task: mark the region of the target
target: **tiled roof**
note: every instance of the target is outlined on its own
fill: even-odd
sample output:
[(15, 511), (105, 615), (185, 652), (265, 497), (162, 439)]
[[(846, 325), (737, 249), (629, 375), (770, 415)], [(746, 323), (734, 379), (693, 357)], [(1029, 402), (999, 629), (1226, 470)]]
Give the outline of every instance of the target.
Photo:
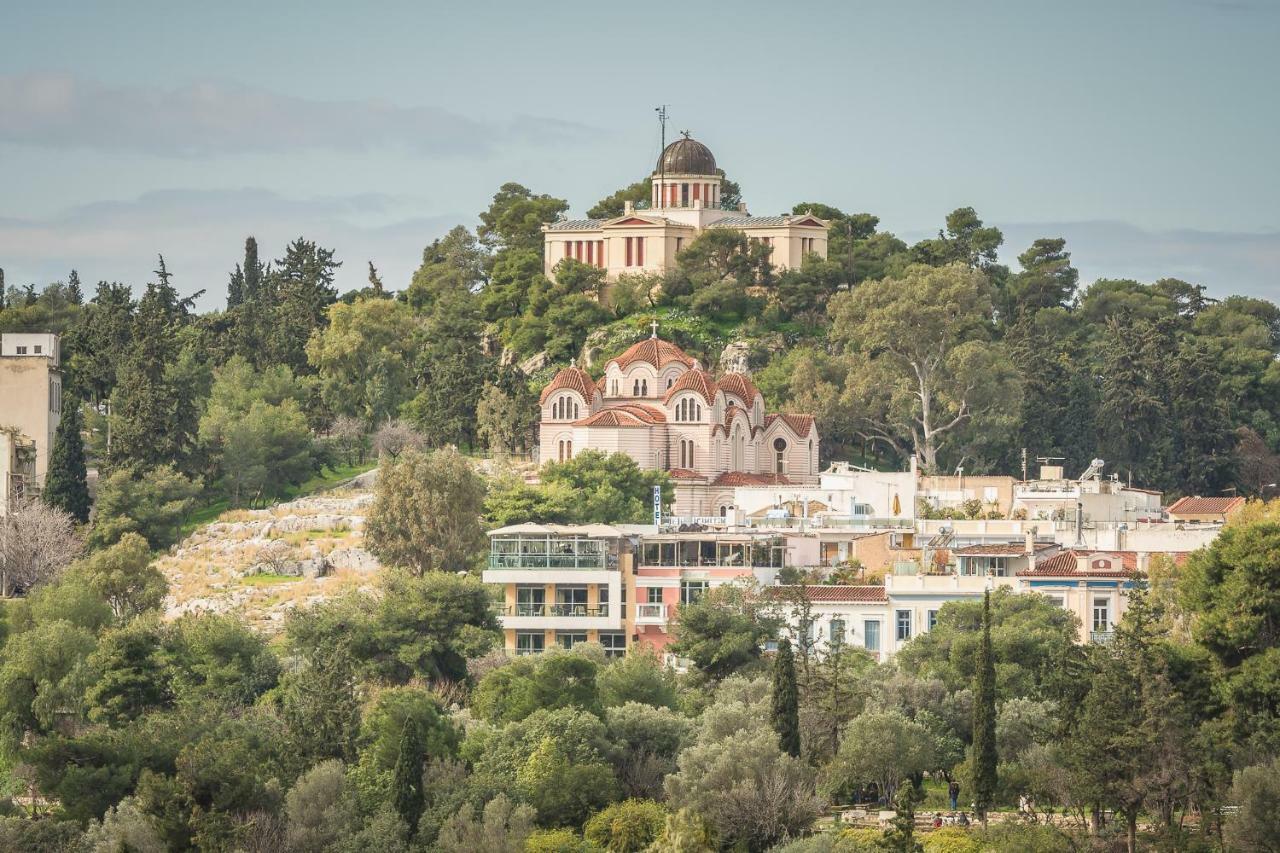
[(697, 362), (676, 345), (656, 337), (650, 337), (633, 345), (622, 354), (613, 360), (623, 371), (634, 362), (645, 362), (658, 369), (672, 363), (679, 363), (691, 368), (696, 367)]
[(727, 486), (731, 487), (744, 486), (773, 485), (790, 485), (791, 481), (783, 475), (773, 474), (763, 474), (743, 472), (725, 472), (716, 477), (711, 485), (718, 486)]
[(597, 219), (580, 219), (578, 220), (565, 220), (552, 223), (547, 226), (547, 231), (574, 231), (599, 229), (605, 220)]
[[(1024, 542), (1011, 542), (987, 545), (978, 545), (952, 549), (952, 554), (956, 556), (1008, 556), (1025, 555), (1026, 547)], [(1034, 543), (1033, 547), (1037, 552), (1056, 547), (1053, 543)]]
[(765, 420), (766, 428), (778, 418), (782, 418), (791, 430), (797, 435), (803, 437), (808, 435), (815, 423), (814, 417), (807, 414), (776, 413), (766, 415)]
[[(1132, 551), (1117, 552), (1076, 550), (1067, 550), (1055, 554), (1037, 562), (1035, 568), (1017, 572), (1018, 576), (1041, 577), (1130, 577), (1135, 573), (1137, 566), (1137, 553)], [(1080, 571), (1078, 560), (1080, 556), (1092, 557), (1094, 555), (1104, 555), (1110, 557), (1119, 557), (1121, 565), (1107, 570)]]
[(742, 413), (744, 415), (748, 415), (747, 410), (736, 404), (731, 403), (725, 410), (723, 424), (726, 430), (738, 413)]
[[(877, 603), (884, 603), (887, 599), (885, 587), (870, 585), (807, 585), (803, 588), (805, 598), (812, 602)], [(796, 590), (796, 586), (776, 586), (767, 588), (766, 593), (770, 598), (786, 600), (788, 592)]]
[(1180, 499), (1166, 509), (1169, 514), (1215, 514), (1226, 515), (1245, 503), (1244, 497), (1213, 497), (1187, 496)]
[(807, 215), (781, 215), (779, 216), (757, 216), (727, 217), (712, 223), (709, 227), (749, 228), (754, 227), (775, 227), (798, 223), (805, 219), (811, 218), (816, 219)]
[(650, 423), (642, 420), (624, 411), (613, 409), (607, 409), (573, 423), (577, 426), (600, 427), (649, 427)]
[(760, 393), (748, 377), (741, 373), (734, 372), (723, 375), (718, 382), (719, 387), (728, 394), (734, 394), (740, 398), (749, 406)]
[(563, 390), (572, 390), (578, 392), (588, 403), (592, 400), (596, 392), (596, 385), (594, 380), (582, 369), (575, 366), (570, 366), (559, 371), (551, 381), (543, 390), (540, 396), (540, 405), (545, 402), (552, 392)]
[(668, 474), (672, 479), (681, 480), (688, 480), (703, 479), (703, 475), (699, 474), (695, 471), (688, 469), (678, 468), (668, 469)]
[(709, 404), (714, 400), (717, 385), (711, 374), (704, 370), (695, 367), (681, 375), (667, 392), (664, 398), (664, 402), (669, 401), (673, 396), (682, 391), (694, 391), (700, 394)]
[(603, 396), (606, 389), (606, 378), (603, 374), (596, 382), (596, 386)]
[(666, 415), (664, 411), (653, 406), (632, 402), (625, 402), (612, 405), (611, 409), (623, 411), (647, 423), (666, 423)]

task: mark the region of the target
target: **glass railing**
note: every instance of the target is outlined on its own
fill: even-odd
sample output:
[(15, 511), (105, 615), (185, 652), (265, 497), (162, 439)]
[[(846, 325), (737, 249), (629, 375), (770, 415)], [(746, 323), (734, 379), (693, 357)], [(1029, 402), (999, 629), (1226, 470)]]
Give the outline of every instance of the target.
[(642, 603), (637, 605), (637, 619), (666, 619), (666, 605), (661, 603)]
[(513, 607), (509, 606), (499, 608), (500, 615), (520, 617), (607, 617), (610, 613), (610, 606), (606, 604), (592, 606), (573, 604), (518, 604)]
[(604, 554), (490, 554), (488, 564), (490, 569), (569, 569), (602, 570), (616, 567), (616, 559)]

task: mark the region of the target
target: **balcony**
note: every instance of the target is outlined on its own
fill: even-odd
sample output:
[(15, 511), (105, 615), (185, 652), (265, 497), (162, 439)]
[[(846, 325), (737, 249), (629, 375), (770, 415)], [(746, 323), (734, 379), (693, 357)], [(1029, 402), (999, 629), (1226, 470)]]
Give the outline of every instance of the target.
[(608, 604), (593, 606), (577, 604), (517, 604), (513, 606), (500, 606), (496, 610), (505, 629), (549, 629), (576, 630), (597, 629), (616, 630), (621, 628), (621, 614)]
[(1115, 631), (1099, 631), (1095, 630), (1090, 633), (1090, 639), (1091, 643), (1099, 645), (1109, 645), (1113, 640), (1115, 635)]
[(641, 603), (636, 605), (636, 625), (666, 625), (668, 621), (668, 605), (661, 603)]
[(497, 570), (502, 569), (527, 570), (603, 570), (616, 568), (616, 560), (609, 555), (602, 553), (491, 553), (488, 562), (488, 568)]

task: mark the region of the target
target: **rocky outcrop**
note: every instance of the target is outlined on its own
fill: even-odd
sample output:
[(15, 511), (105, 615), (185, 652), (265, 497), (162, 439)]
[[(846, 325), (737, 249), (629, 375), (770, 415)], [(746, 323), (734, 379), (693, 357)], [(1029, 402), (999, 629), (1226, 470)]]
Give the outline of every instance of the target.
[(233, 511), (195, 531), (156, 563), (171, 586), (165, 616), (172, 618), (199, 611), (236, 612), (263, 631), (278, 631), (288, 611), (356, 589), (368, 588), (381, 565), (364, 546), (363, 533), (372, 497), (373, 471), (354, 479), (341, 491), (302, 498), (263, 510)]

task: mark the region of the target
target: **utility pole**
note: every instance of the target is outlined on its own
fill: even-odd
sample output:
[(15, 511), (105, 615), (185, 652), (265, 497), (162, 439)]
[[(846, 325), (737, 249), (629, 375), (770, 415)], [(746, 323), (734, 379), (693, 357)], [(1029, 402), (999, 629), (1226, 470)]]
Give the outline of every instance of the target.
[(659, 208), (665, 208), (666, 204), (664, 195), (666, 191), (665, 178), (665, 130), (668, 116), (667, 105), (661, 105), (655, 109), (660, 123), (661, 133), (661, 150), (659, 160), (660, 175), (659, 204)]

